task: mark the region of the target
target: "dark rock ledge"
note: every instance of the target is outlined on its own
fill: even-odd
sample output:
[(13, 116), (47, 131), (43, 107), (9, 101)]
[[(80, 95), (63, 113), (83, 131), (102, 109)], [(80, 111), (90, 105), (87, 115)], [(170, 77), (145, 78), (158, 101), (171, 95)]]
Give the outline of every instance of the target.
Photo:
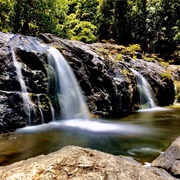
[[(121, 61), (116, 61), (116, 57), (118, 56), (120, 46), (103, 44), (99, 43), (93, 44), (86, 44), (81, 42), (62, 39), (51, 35), (52, 34), (40, 34), (38, 38), (45, 44), (56, 47), (66, 58), (73, 70), (77, 78), (79, 84), (82, 90), (91, 114), (108, 118), (112, 117), (113, 118), (120, 117), (135, 112), (140, 106), (140, 99), (135, 76), (129, 68), (134, 68), (147, 78), (152, 87), (158, 105), (165, 106), (172, 104), (175, 96), (173, 80), (170, 77), (166, 76), (167, 69), (159, 63), (155, 62), (148, 62), (142, 59), (132, 59), (131, 57), (123, 56)], [(51, 89), (47, 89), (48, 76), (47, 71), (50, 72), (53, 80), (53, 73), (47, 63), (47, 52), (43, 51), (40, 51), (36, 37), (31, 37), (0, 32), (0, 118), (0, 133), (11, 132), (17, 128), (26, 127), (30, 113), (33, 120), (32, 124), (37, 125), (42, 123), (42, 118), (41, 114), (43, 114), (44, 122), (47, 123), (52, 120), (52, 114), (50, 100), (54, 103), (56, 97), (52, 94), (53, 90), (53, 84)], [(28, 105), (23, 105), (23, 97), (21, 92), (21, 88), (13, 61), (12, 47), (16, 58), (21, 65), (23, 78), (27, 87), (27, 92), (31, 98), (33, 110), (27, 110)], [(59, 111), (58, 110), (57, 115), (59, 119)], [(111, 53), (115, 51), (113, 55)]]

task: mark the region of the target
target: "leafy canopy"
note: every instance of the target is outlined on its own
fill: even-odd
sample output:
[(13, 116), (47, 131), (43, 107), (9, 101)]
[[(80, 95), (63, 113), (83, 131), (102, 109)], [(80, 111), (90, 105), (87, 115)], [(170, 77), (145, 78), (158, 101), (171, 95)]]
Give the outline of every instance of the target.
[(0, 31), (18, 33), (29, 35), (36, 35), (40, 33), (50, 33), (63, 38), (73, 39), (90, 43), (98, 41), (109, 41), (124, 45), (135, 44), (140, 44), (143, 50), (153, 52), (159, 52), (160, 54), (167, 53), (171, 53), (180, 43), (180, 5), (179, 0), (125, 0), (121, 1), (99, 0), (22, 0), (0, 0)]

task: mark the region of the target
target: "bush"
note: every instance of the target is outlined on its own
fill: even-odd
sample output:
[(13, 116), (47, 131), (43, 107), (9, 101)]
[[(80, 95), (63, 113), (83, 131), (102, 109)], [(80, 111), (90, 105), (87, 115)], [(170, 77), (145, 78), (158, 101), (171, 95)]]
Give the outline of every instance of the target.
[(121, 52), (121, 53), (125, 55), (129, 55), (135, 59), (136, 59), (136, 55), (135, 54), (136, 52), (140, 52), (141, 50), (141, 48), (139, 44), (134, 44), (130, 45), (124, 48)]
[(171, 74), (169, 70), (167, 70), (167, 71), (161, 74), (161, 77), (163, 81), (167, 79), (171, 79), (172, 78)]
[(97, 34), (97, 27), (91, 23), (86, 21), (78, 21), (80, 22), (76, 24), (73, 29), (72, 28), (69, 32), (70, 39), (75, 40), (82, 41), (86, 43), (91, 43), (96, 42), (97, 38), (96, 36)]
[(116, 59), (117, 61), (121, 61), (122, 59), (122, 54), (117, 54)]
[(175, 95), (177, 96), (175, 97), (178, 103), (179, 101), (180, 103), (180, 94), (177, 94), (179, 95)]

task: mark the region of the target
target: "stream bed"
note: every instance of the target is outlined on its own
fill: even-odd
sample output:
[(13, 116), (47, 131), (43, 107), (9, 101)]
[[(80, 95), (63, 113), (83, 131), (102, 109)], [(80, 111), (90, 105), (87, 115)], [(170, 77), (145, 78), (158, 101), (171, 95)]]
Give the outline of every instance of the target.
[(143, 163), (147, 162), (151, 163), (159, 154), (166, 150), (175, 139), (180, 136), (180, 107), (177, 103), (173, 108), (157, 108), (142, 110), (128, 116), (118, 119), (104, 120), (106, 119), (78, 120), (70, 120), (54, 122), (34, 127), (29, 127), (20, 129), (16, 132), (7, 134), (0, 134), (0, 165), (5, 165), (39, 155), (53, 152), (67, 145), (72, 145), (84, 147), (98, 150), (116, 155), (121, 155), (130, 156)]

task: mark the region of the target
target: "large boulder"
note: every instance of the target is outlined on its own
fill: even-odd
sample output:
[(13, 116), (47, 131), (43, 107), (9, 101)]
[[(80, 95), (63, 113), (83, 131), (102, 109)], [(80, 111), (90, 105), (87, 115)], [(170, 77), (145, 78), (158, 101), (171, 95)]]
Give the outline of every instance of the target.
[[(49, 34), (40, 34), (39, 36), (44, 42), (48, 44), (56, 47), (62, 52), (69, 62), (75, 73), (79, 81), (88, 103), (90, 103), (90, 109), (93, 113), (103, 115), (107, 115), (107, 117), (113, 116), (119, 116), (126, 113), (136, 109), (139, 105), (138, 100), (140, 99), (136, 97), (137, 93), (137, 88), (132, 77), (132, 73), (130, 67), (134, 69), (144, 76), (150, 85), (154, 94), (155, 99), (157, 105), (162, 106), (166, 106), (170, 105), (174, 103), (175, 95), (175, 90), (173, 80), (171, 73), (166, 66), (156, 60), (152, 61), (142, 60), (143, 56), (139, 53), (137, 57), (141, 59), (134, 59), (129, 56), (122, 56), (122, 60), (117, 61), (118, 57), (121, 52), (123, 47), (118, 45), (97, 43), (91, 44), (85, 44), (81, 42), (66, 40), (55, 37)], [(129, 104), (129, 102), (134, 102), (135, 107)], [(113, 85), (118, 83), (120, 86), (120, 90), (116, 84), (116, 86)], [(94, 97), (99, 97), (98, 100)], [(111, 112), (111, 108), (113, 109)]]
[[(18, 35), (0, 33), (0, 104), (1, 108), (0, 113), (0, 132), (8, 132), (13, 131), (17, 128), (23, 127), (27, 125), (34, 125), (42, 123), (42, 115), (44, 122), (48, 122), (52, 119), (51, 106), (50, 108), (49, 98), (46, 92), (47, 82), (47, 76), (45, 68), (45, 65), (42, 60), (41, 55), (38, 51), (34, 51), (32, 43), (22, 36)], [(27, 87), (27, 94), (21, 88), (20, 81), (21, 81), (18, 75), (18, 71), (15, 65), (14, 58), (16, 58), (18, 65), (21, 66), (22, 75), (25, 83)], [(25, 101), (25, 97), (30, 97), (29, 102)]]
[(111, 155), (94, 150), (77, 147), (71, 146), (67, 146), (56, 152), (50, 154), (46, 156), (43, 155), (23, 161), (18, 162), (7, 166), (0, 167), (0, 179), (7, 180), (21, 179), (22, 180), (54, 180), (52, 179), (61, 180), (59, 179), (66, 180), (74, 179), (73, 180), (79, 179), (98, 180), (102, 179), (113, 180), (135, 180), (139, 179), (146, 180), (173, 180), (174, 178), (167, 176), (168, 178), (161, 177), (155, 173), (152, 172), (146, 168), (139, 164), (129, 161), (124, 158)]
[[(0, 80), (1, 106), (3, 107), (0, 111), (0, 132), (6, 132), (15, 130), (16, 128), (25, 126), (28, 124), (35, 125), (51, 121), (53, 117), (52, 108), (59, 109), (56, 105), (56, 97), (54, 94), (54, 83), (50, 84), (50, 89), (46, 88), (49, 81), (50, 80), (55, 83), (55, 76), (53, 70), (47, 63), (47, 50), (39, 46), (39, 42), (46, 43), (47, 45), (56, 47), (65, 56), (76, 76), (85, 98), (89, 109), (92, 115), (97, 115), (105, 117), (119, 117), (134, 112), (139, 109), (140, 99), (135, 76), (129, 68), (132, 67), (141, 72), (150, 82), (156, 95), (156, 98), (159, 105), (167, 105), (172, 104), (174, 97), (174, 88), (172, 80), (167, 78), (163, 79), (162, 76), (166, 69), (161, 66), (157, 63), (152, 64), (150, 69), (150, 64), (142, 60), (134, 60), (131, 58), (123, 57), (122, 62), (117, 62), (114, 57), (109, 54), (114, 49), (120, 47), (115, 45), (110, 45), (106, 48), (104, 48), (104, 44), (86, 44), (81, 42), (62, 39), (49, 34), (39, 34), (37, 43), (37, 37), (28, 37), (28, 36), (0, 33)], [(22, 70), (22, 74), (26, 87), (28, 96), (30, 99), (25, 101), (23, 97), (27, 94), (22, 93), (22, 89), (15, 65), (14, 59), (15, 57)], [(59, 116), (59, 112), (54, 113)], [(167, 98), (163, 97), (168, 94)], [(108, 47), (110, 51), (106, 51)], [(8, 100), (10, 96), (12, 100)], [(142, 67), (147, 67), (143, 69)]]
[[(1, 106), (4, 107), (0, 112), (0, 132), (6, 132), (15, 130), (16, 128), (26, 126), (31, 120), (31, 125), (42, 124), (42, 116), (44, 122), (48, 122), (52, 120), (52, 106), (56, 109), (55, 105), (56, 97), (52, 93), (54, 88), (53, 84), (50, 85), (51, 89), (47, 89), (47, 84), (50, 78), (53, 80), (54, 73), (51, 68), (47, 63), (47, 51), (38, 45), (37, 38), (19, 35), (8, 34), (0, 33), (1, 46), (0, 49), (0, 70), (1, 68), (0, 77), (0, 90), (2, 95)], [(61, 39), (50, 35), (42, 35), (38, 37), (50, 46), (54, 46), (61, 51), (68, 61), (76, 76), (81, 87), (91, 113), (95, 115), (110, 117), (117, 117), (134, 112), (139, 108), (139, 98), (135, 76), (129, 71), (125, 76), (122, 72), (125, 67), (112, 60), (105, 59), (99, 54), (98, 54), (86, 44), (80, 42)], [(24, 101), (24, 95), (20, 82), (21, 81), (18, 76), (17, 67), (15, 66), (14, 57), (21, 68), (22, 74), (30, 100)], [(7, 96), (10, 92), (11, 96), (19, 94), (18, 98), (11, 97), (11, 102)], [(48, 37), (51, 37), (51, 40), (47, 40)], [(15, 104), (17, 108), (12, 108)]]
[[(53, 36), (49, 34), (40, 34), (39, 37), (46, 43), (57, 48), (66, 58), (73, 70), (76, 76), (85, 98), (91, 113), (95, 115), (98, 115), (106, 117), (119, 117), (133, 112), (139, 108), (139, 98), (135, 75), (123, 65), (118, 63), (114, 60), (109, 57), (108, 58), (108, 54), (99, 51), (91, 45), (76, 41), (62, 39)], [(125, 69), (127, 73), (123, 73)]]
[(152, 162), (152, 166), (153, 166), (165, 169), (167, 171), (174, 176), (180, 178), (180, 137), (176, 139), (167, 150)]
[(175, 89), (173, 81), (173, 75), (168, 69), (168, 67), (159, 62), (155, 61), (147, 61), (140, 59), (136, 59), (136, 60), (129, 58), (127, 61), (125, 57), (125, 61), (124, 62), (127, 66), (132, 67), (142, 75), (146, 78), (146, 79), (150, 85), (153, 91), (154, 95), (157, 105), (162, 106), (166, 106), (170, 105), (174, 103), (175, 95)]

